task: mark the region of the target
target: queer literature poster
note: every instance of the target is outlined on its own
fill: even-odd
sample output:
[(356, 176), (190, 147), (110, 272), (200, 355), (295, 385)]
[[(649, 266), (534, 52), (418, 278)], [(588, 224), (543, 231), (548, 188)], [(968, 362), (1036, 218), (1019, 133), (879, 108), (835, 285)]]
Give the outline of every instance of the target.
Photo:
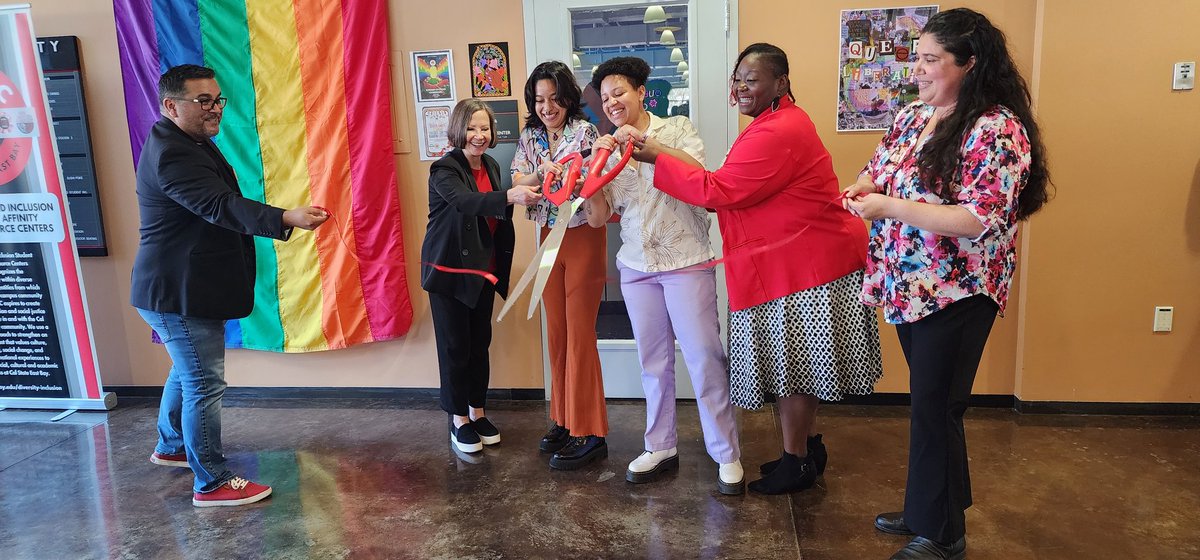
[(896, 112), (917, 99), (917, 88), (912, 79), (916, 47), (921, 31), (930, 17), (938, 11), (938, 6), (927, 6), (861, 10), (842, 10), (840, 19), (839, 84), (837, 115), (837, 131), (885, 130), (892, 124)]

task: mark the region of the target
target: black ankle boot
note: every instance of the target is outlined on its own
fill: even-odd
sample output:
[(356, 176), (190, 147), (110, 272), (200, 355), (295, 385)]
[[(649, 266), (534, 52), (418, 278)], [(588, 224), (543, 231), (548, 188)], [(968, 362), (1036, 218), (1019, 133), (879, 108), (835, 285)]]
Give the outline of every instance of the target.
[[(827, 463), (828, 457), (827, 451), (822, 441), (823, 434), (816, 434), (818, 435), (808, 437), (806, 443), (806, 449), (808, 456), (813, 458), (816, 470), (818, 476), (822, 475), (825, 469)], [(779, 465), (780, 458), (763, 464), (759, 468), (760, 474), (767, 475)]]
[(809, 458), (811, 457), (816, 468), (816, 474), (819, 476), (824, 473), (828, 459), (828, 454), (825, 446), (822, 441), (823, 434), (818, 434), (807, 438), (806, 446)]
[(779, 494), (799, 491), (812, 487), (816, 479), (816, 467), (811, 457), (800, 457), (784, 452), (776, 468), (762, 478), (749, 484), (749, 490), (764, 494)]

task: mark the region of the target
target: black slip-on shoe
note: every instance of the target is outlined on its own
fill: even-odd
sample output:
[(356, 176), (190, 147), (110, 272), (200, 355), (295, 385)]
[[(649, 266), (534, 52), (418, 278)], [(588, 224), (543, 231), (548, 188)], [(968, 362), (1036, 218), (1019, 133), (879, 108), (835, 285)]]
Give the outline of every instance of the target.
[(885, 533), (899, 535), (916, 535), (906, 524), (903, 518), (903, 512), (887, 512), (879, 514), (875, 519), (874, 525), (877, 530)]
[(924, 537), (917, 536), (904, 547), (891, 556), (889, 560), (961, 560), (965, 559), (966, 540), (965, 535), (950, 545), (944, 545)]
[(480, 438), (483, 445), (494, 445), (500, 443), (501, 439), (499, 429), (484, 416), (476, 420), (472, 420), (470, 423)]
[(474, 453), (482, 450), (482, 443), (479, 436), (475, 431), (471, 423), (464, 424), (462, 427), (455, 428), (451, 422), (450, 431), (450, 439), (453, 445), (459, 450), (468, 453)]

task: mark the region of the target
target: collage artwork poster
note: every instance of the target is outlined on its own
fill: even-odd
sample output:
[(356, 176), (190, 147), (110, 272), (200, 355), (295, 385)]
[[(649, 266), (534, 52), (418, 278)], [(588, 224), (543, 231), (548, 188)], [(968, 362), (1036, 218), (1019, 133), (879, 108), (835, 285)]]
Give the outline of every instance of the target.
[(509, 67), (509, 51), (507, 42), (495, 42), (471, 44), (467, 45), (470, 59), (472, 82), (472, 97), (507, 97), (512, 95), (511, 91)]
[(414, 82), (415, 108), (421, 161), (437, 160), (450, 151), (447, 133), (450, 115), (456, 100), (452, 60), (452, 52), (447, 50), (411, 52), (412, 74)]
[(845, 10), (841, 12), (840, 29), (839, 84), (837, 118), (837, 131), (886, 130), (893, 122), (895, 114), (905, 106), (917, 99), (917, 88), (912, 78), (920, 32), (930, 17), (938, 11), (938, 6), (928, 6), (862, 10)]

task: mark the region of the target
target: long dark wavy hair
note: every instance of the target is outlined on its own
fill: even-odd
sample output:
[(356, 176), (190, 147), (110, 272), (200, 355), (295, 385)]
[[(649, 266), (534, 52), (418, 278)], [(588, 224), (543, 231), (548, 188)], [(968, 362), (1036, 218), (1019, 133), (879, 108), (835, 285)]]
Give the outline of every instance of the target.
[(940, 122), (918, 157), (921, 179), (934, 194), (946, 199), (953, 198), (952, 187), (960, 178), (962, 143), (980, 116), (998, 105), (1008, 108), (1024, 125), (1031, 147), (1031, 163), (1026, 183), (1019, 193), (1017, 213), (1018, 220), (1025, 220), (1034, 214), (1049, 200), (1051, 184), (1047, 167), (1045, 150), (1038, 126), (1031, 111), (1031, 98), (1026, 82), (1018, 72), (1007, 47), (1005, 35), (980, 13), (964, 8), (958, 8), (938, 13), (931, 17), (922, 32), (922, 37), (931, 37), (954, 57), (956, 65), (963, 66), (974, 56), (974, 66), (965, 74), (954, 110), (945, 120)]
[(524, 92), (524, 99), (527, 110), (527, 117), (525, 123), (525, 128), (539, 129), (545, 127), (536, 112), (536, 86), (539, 81), (548, 79), (555, 83), (557, 103), (562, 106), (566, 113), (565, 127), (573, 121), (586, 118), (582, 109), (582, 93), (570, 68), (565, 64), (559, 61), (547, 61), (536, 66), (526, 82)]
[(787, 95), (794, 102), (795, 98), (791, 90), (788, 59), (786, 53), (779, 47), (769, 43), (755, 43), (746, 47), (739, 55), (734, 65), (730, 76), (729, 89), (729, 103), (731, 107), (737, 104), (734, 84), (738, 67), (745, 58), (752, 55), (756, 56), (772, 70), (774, 79), (786, 75), (788, 87)]

